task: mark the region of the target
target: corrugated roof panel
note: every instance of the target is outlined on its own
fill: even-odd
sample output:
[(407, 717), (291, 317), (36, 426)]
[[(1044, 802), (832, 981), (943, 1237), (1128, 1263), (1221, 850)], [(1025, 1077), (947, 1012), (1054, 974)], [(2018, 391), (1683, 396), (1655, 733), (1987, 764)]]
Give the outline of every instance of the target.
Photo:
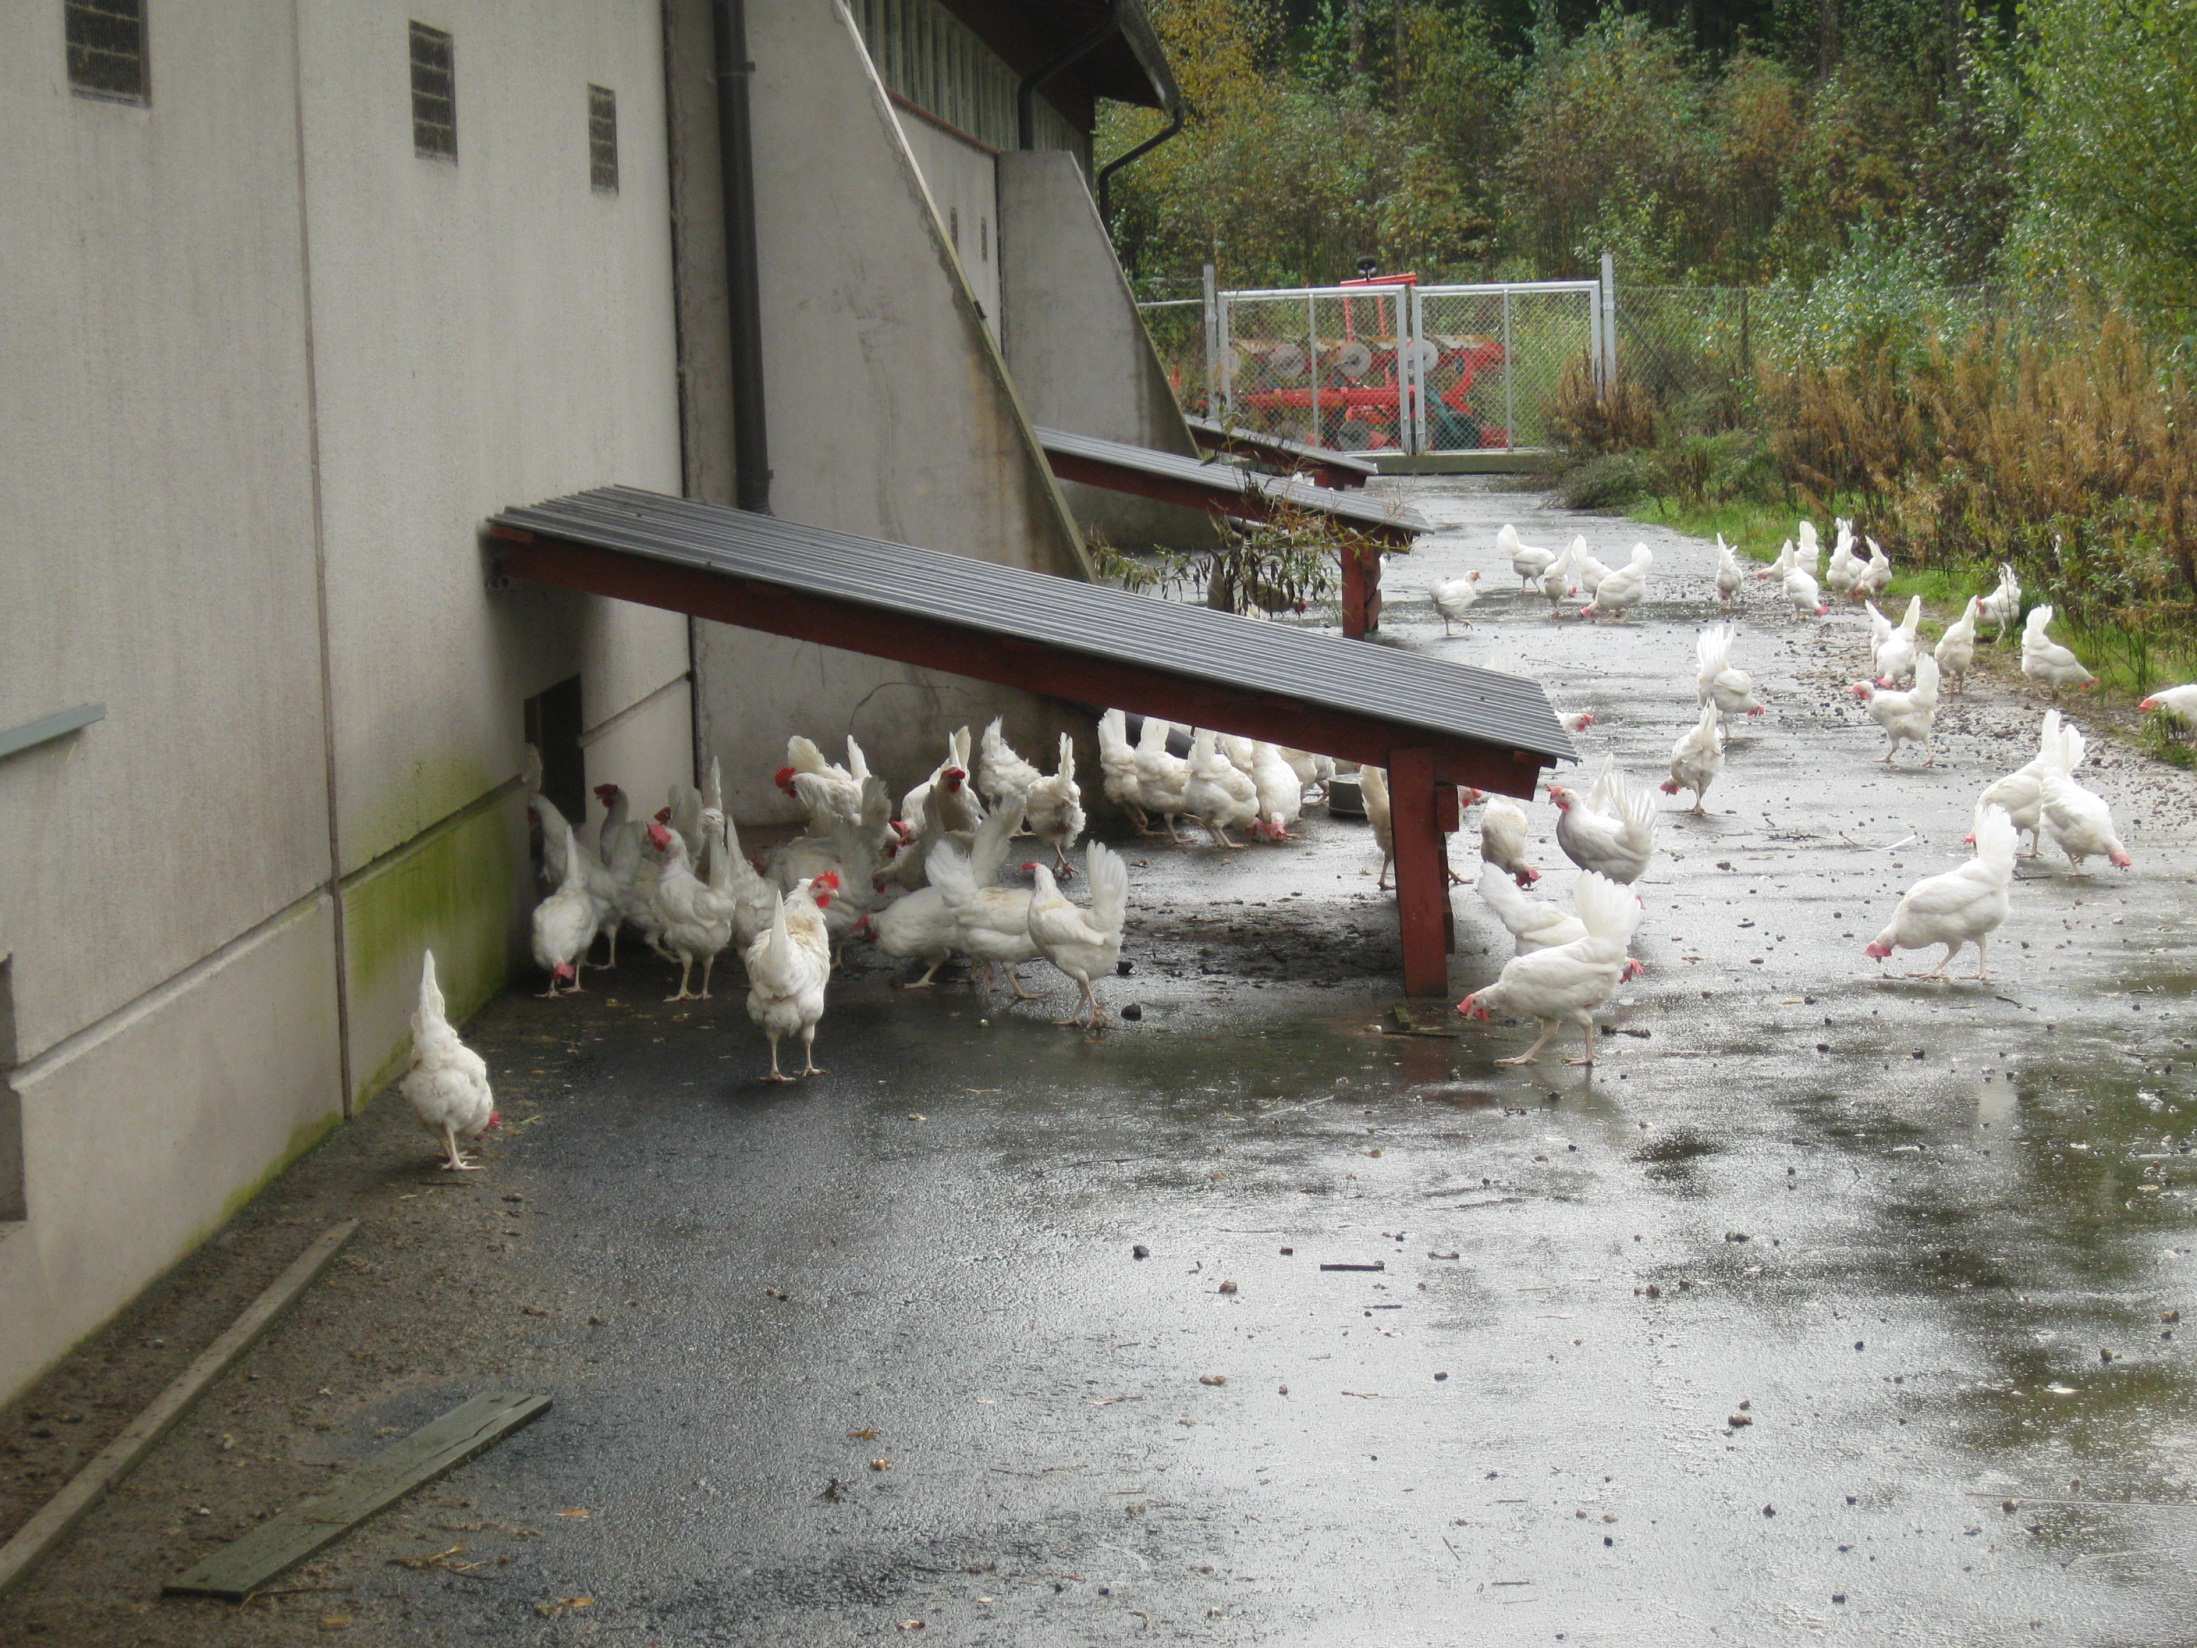
[(1234, 427), (1215, 419), (1190, 415), (1183, 420), (1194, 434), (1208, 437), (1225, 445), (1230, 443), (1270, 450), (1337, 470), (1372, 478), (1380, 472), (1377, 464), (1361, 456), (1303, 442), (1284, 436)]
[(839, 533), (725, 507), (627, 488), (607, 488), (501, 512), (489, 524), (804, 592), (885, 613), (910, 615), (1091, 657), (1218, 683), (1560, 760), (1578, 759), (1538, 682), (1388, 647), (1212, 611), (967, 557)]
[(1204, 488), (1219, 497), (1254, 490), (1305, 509), (1325, 513), (1354, 526), (1388, 528), (1414, 533), (1432, 530), (1430, 524), (1397, 501), (1386, 503), (1359, 493), (1327, 489), (1296, 478), (1259, 475), (1228, 463), (1169, 453), (1126, 443), (1040, 427), (1036, 432), (1044, 450)]

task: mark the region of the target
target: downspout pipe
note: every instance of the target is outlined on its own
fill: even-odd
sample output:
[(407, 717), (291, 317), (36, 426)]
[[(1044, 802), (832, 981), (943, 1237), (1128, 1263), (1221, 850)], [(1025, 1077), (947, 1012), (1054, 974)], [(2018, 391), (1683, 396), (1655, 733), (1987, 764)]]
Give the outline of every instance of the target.
[(1171, 109), (1169, 121), (1160, 131), (1102, 167), (1097, 176), (1097, 202), (1101, 222), (1112, 232), (1110, 205), (1110, 181), (1114, 174), (1124, 169), (1179, 134), (1186, 122), (1187, 104), (1178, 98)]
[(1124, 0), (1109, 0), (1106, 17), (1095, 29), (1070, 45), (1052, 59), (1041, 65), (1018, 84), (1017, 95), (1018, 148), (1025, 150), (1036, 149), (1036, 111), (1039, 92), (1043, 85), (1102, 45), (1121, 28)]
[(731, 344), (731, 383), (736, 505), (746, 511), (769, 514), (771, 470), (769, 463), (762, 350), (763, 346), (750, 93), (755, 66), (748, 56), (745, 0), (711, 0)]

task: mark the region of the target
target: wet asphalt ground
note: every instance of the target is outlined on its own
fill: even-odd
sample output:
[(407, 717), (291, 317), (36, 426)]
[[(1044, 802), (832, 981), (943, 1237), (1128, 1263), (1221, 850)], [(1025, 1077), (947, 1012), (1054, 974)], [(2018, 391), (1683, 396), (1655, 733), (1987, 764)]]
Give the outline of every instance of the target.
[[(344, 1260), (0, 1613), (0, 1642), (836, 1643), (878, 1639), (994, 1643), (2197, 1642), (2197, 1431), (2184, 1311), (2194, 1309), (2191, 780), (2100, 736), (2084, 779), (2112, 801), (2136, 868), (2074, 877), (2054, 857), (2025, 862), (1989, 985), (1912, 983), (1860, 953), (1908, 883), (1957, 863), (1975, 791), (2031, 755), (2042, 701), (2006, 669), (1941, 711), (1936, 769), (1881, 768), (1882, 737), (1841, 689), (1866, 666), (1865, 618), (1787, 623), (1767, 584), (1753, 586), (1735, 654), (1773, 707), (1736, 740), (1704, 820), (1665, 813), (1636, 951), (1650, 967), (1611, 1007), (1599, 1068), (1495, 1069), (1532, 1027), (1473, 1025), (1459, 1037), (1394, 1034), (1395, 924), (1362, 823), (1312, 818), (1307, 845), (1223, 852), (1132, 845), (1132, 973), (1102, 992), (1142, 1016), (1096, 1039), (1051, 1026), (1074, 991), (1030, 965), (1046, 1007), (985, 1008), (967, 985), (903, 996), (872, 957), (834, 987), (814, 1083), (773, 1090), (735, 978), (704, 1006), (661, 1006), (671, 975), (632, 965), (572, 1003), (508, 997), (470, 1027), (512, 1126), (455, 1185), (391, 1098), (293, 1170), (236, 1227), (0, 1424), (0, 1509), (11, 1523), (110, 1429), (317, 1229), (354, 1212), (366, 1225)], [(1709, 547), (1461, 482), (1384, 482), (1449, 529), (1389, 566), (1384, 641), (1545, 678), (1564, 707), (1598, 714), (1580, 747), (1654, 783), (1695, 710), (1692, 639), (1713, 608)], [(158, 1581), (469, 1394), (499, 1385), (551, 1392), (550, 1414), (338, 1544), (247, 1608), (158, 1599)], [(1646, 610), (1620, 629), (1551, 622), (1491, 547), (1506, 518), (1532, 541), (1657, 550)], [(1492, 978), (1508, 943), (1461, 887), (1453, 996)], [(1471, 565), (1485, 570), (1479, 622), (1446, 641), (1422, 585)], [(1531, 808), (1547, 894), (1571, 884), (1543, 802)]]

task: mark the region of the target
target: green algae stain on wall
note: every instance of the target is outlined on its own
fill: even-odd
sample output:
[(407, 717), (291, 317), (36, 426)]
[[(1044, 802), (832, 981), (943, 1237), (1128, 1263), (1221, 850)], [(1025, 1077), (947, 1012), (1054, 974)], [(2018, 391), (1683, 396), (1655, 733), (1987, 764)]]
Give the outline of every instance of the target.
[(409, 1055), (409, 1017), (415, 1003), (422, 953), (432, 947), (449, 1017), (459, 1023), (499, 992), (508, 978), (509, 938), (525, 863), (515, 849), (507, 808), (499, 804), (454, 822), (360, 879), (344, 891), (346, 955), (354, 1052), (354, 1104), (362, 1105), (401, 1073)]

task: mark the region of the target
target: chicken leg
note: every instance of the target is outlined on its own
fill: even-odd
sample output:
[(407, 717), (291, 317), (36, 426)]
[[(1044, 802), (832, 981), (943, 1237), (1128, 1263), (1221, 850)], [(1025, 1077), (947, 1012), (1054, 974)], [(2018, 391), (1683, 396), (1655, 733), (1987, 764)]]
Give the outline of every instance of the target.
[(1984, 981), (1989, 980), (1985, 954), (1985, 938), (1980, 935), (1974, 941), (1978, 950), (1978, 959), (1977, 970), (1972, 976), (1975, 980)]
[(446, 1171), (478, 1171), (480, 1165), (468, 1159), (460, 1152), (453, 1126), (446, 1122), (442, 1129), (447, 1159), (437, 1165)]
[(777, 1084), (790, 1084), (795, 1078), (783, 1074), (779, 1068), (778, 1051), (779, 1038), (775, 1033), (768, 1037), (771, 1053), (771, 1068), (765, 1080)]
[(1541, 1035), (1523, 1054), (1495, 1060), (1495, 1065), (1513, 1067), (1528, 1064), (1534, 1061), (1542, 1049), (1556, 1033), (1557, 1025), (1556, 1021), (1549, 1021), (1541, 1025)]
[(691, 958), (681, 957), (682, 972), (680, 985), (678, 991), (673, 997), (663, 998), (667, 1003), (672, 1003), (701, 998), (689, 992), (687, 987), (691, 969)]
[(893, 988), (905, 990), (920, 990), (933, 988), (933, 980), (948, 958), (942, 954), (931, 965), (928, 970), (915, 981), (907, 983), (895, 982)]
[(1024, 990), (1017, 966), (1009, 964), (1005, 969), (1008, 982), (1016, 1001), (1033, 1001), (1042, 1000), (1041, 996)]
[(1592, 1067), (1595, 1062), (1595, 1027), (1591, 1016), (1583, 1016), (1583, 1028), (1585, 1043), (1585, 1057), (1566, 1060), (1567, 1064), (1576, 1067)]
[(1959, 944), (1947, 943), (1944, 954), (1935, 970), (1924, 972), (1915, 972), (1907, 975), (1912, 978), (1945, 981), (1949, 979), (1949, 967), (1961, 947)]
[(804, 1056), (804, 1066), (799, 1075), (803, 1078), (827, 1075), (828, 1071), (815, 1066), (813, 1060), (813, 1046), (814, 1026), (809, 1026), (803, 1030)]
[(698, 999), (710, 999), (709, 983), (715, 957), (714, 953), (705, 958), (705, 970), (701, 989), (698, 994)]

